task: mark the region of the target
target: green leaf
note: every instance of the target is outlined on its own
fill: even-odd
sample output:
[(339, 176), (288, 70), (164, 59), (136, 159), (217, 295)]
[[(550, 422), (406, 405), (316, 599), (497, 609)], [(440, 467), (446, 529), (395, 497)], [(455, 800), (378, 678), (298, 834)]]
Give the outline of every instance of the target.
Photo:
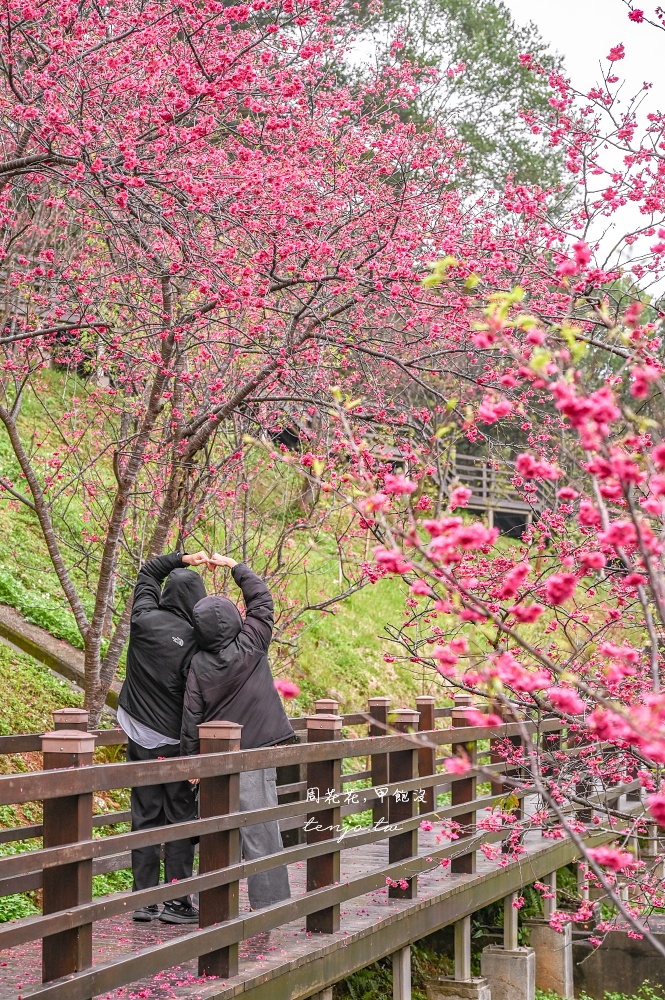
[(550, 361), (552, 356), (550, 352), (540, 346), (534, 350), (531, 358), (530, 365), (531, 369), (539, 374), (545, 374), (545, 370)]
[(438, 286), (446, 279), (448, 268), (457, 265), (458, 261), (451, 254), (435, 262), (428, 265), (432, 273), (421, 281), (422, 288), (432, 288)]

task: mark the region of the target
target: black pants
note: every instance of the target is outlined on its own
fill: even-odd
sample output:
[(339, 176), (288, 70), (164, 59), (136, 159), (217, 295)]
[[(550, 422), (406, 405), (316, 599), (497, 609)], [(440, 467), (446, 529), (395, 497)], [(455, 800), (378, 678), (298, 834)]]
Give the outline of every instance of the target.
[[(131, 789), (132, 831), (143, 830), (196, 819), (197, 809), (194, 788), (187, 780), (160, 785), (143, 786)], [(195, 839), (188, 839), (165, 843), (165, 883), (192, 877)], [(133, 891), (159, 885), (160, 865), (160, 845), (132, 850)], [(155, 760), (159, 758), (171, 758), (180, 756), (180, 745), (168, 745), (152, 749), (145, 749), (129, 739), (126, 758), (128, 762)], [(179, 897), (183, 902), (189, 902), (189, 896)]]

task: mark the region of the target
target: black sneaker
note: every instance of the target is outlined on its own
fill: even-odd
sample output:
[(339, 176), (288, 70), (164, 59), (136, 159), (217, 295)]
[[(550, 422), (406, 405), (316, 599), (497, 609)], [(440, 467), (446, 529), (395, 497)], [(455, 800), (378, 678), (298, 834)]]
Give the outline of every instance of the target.
[(161, 914), (159, 916), (160, 921), (171, 924), (198, 924), (199, 920), (199, 911), (189, 903), (186, 904), (179, 901), (170, 901), (165, 904)]
[(133, 920), (140, 922), (150, 922), (153, 920), (158, 918), (159, 914), (159, 908), (158, 904), (153, 904), (136, 909), (133, 913)]

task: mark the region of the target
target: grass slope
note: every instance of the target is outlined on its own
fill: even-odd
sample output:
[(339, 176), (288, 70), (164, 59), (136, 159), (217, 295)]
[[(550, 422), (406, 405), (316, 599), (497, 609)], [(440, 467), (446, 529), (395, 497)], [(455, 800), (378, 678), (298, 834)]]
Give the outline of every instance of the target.
[[(298, 681), (303, 693), (291, 710), (296, 714), (311, 710), (316, 697), (336, 696), (346, 712), (363, 708), (370, 694), (390, 694), (395, 704), (413, 704), (414, 696), (427, 690), (409, 665), (385, 664), (382, 654), (390, 647), (380, 636), (385, 624), (402, 620), (406, 590), (401, 581), (393, 580), (366, 587), (329, 612), (307, 612), (297, 648), (291, 653), (276, 647), (273, 656), (277, 671)], [(72, 614), (58, 582), (35, 515), (21, 503), (0, 490), (0, 602), (15, 608), (29, 621), (81, 649), (82, 642)], [(71, 395), (88, 391), (75, 377), (47, 369), (42, 372), (43, 391), (40, 395), (26, 394), (21, 412), (24, 433), (32, 434), (47, 454), (60, 443), (46, 412), (56, 421)], [(324, 531), (313, 542), (309, 563), (311, 595), (316, 601), (329, 596), (337, 590), (338, 552), (331, 538)], [(86, 526), (81, 506), (73, 496), (66, 502), (66, 516), (61, 528), (72, 541), (80, 539)], [(5, 432), (0, 434), (0, 473), (21, 487), (21, 475)], [(92, 564), (90, 581), (85, 578), (85, 559), (70, 569), (87, 611), (92, 612), (93, 597), (90, 584), (96, 578)], [(288, 597), (297, 605), (304, 599), (303, 580), (298, 574), (289, 583)], [(29, 729), (30, 718), (16, 717), (17, 731)], [(270, 507), (265, 516), (270, 520)]]
[[(80, 707), (83, 699), (82, 692), (73, 690), (68, 682), (55, 676), (50, 670), (26, 654), (0, 643), (0, 736), (20, 732), (41, 732), (52, 729), (52, 712), (63, 707)], [(0, 756), (0, 773), (8, 773), (5, 767), (6, 758)]]

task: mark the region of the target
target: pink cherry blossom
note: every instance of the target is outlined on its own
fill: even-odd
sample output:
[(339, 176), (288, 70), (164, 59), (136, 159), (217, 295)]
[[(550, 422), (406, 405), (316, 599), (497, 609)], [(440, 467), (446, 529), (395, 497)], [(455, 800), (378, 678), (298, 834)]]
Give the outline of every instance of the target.
[(449, 501), (450, 510), (452, 511), (459, 507), (466, 507), (467, 504), (472, 495), (472, 491), (470, 488), (463, 486), (458, 486), (453, 489), (450, 494)]
[(454, 774), (465, 774), (470, 768), (470, 763), (466, 754), (458, 754), (460, 755), (450, 756), (445, 758), (444, 763), (445, 770), (449, 773)]
[(575, 575), (571, 573), (555, 573), (548, 578), (545, 587), (547, 599), (552, 604), (559, 605), (564, 603), (571, 598), (575, 590), (577, 583), (577, 579)]
[(294, 682), (281, 678), (275, 678), (274, 685), (277, 691), (286, 699), (292, 699), (298, 697), (300, 690), (299, 686)]
[(547, 690), (546, 694), (551, 703), (557, 708), (566, 713), (572, 715), (580, 715), (584, 713), (586, 705), (574, 690), (568, 688), (552, 687)]
[(665, 827), (665, 794), (663, 793), (648, 796), (646, 801), (647, 807), (651, 815), (659, 826)]
[(602, 846), (597, 848), (589, 848), (588, 855), (600, 865), (613, 871), (622, 871), (635, 865), (635, 858), (631, 853), (614, 847), (606, 846)]
[(405, 495), (413, 493), (417, 488), (417, 484), (408, 479), (406, 476), (399, 474), (400, 475), (386, 474), (384, 481), (383, 492), (388, 494)]

